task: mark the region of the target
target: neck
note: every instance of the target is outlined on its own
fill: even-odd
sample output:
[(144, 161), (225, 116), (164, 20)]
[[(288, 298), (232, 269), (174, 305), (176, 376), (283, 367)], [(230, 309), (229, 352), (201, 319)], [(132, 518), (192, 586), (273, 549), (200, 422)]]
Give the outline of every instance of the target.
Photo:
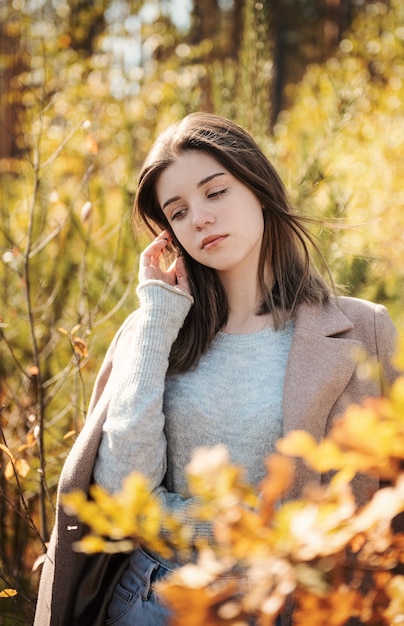
[(222, 330), (227, 333), (232, 334), (247, 334), (259, 331), (272, 325), (271, 315), (258, 315), (257, 312), (260, 307), (262, 299), (262, 295), (256, 281), (250, 281), (243, 277), (238, 281), (233, 280), (229, 281), (221, 277), (222, 284), (225, 292), (228, 304), (228, 319)]

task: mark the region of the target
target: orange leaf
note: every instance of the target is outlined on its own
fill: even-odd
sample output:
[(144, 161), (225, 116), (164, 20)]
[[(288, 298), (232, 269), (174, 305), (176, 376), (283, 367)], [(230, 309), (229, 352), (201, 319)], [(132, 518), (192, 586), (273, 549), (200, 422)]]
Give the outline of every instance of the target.
[(31, 432), (27, 434), (26, 439), (26, 443), (19, 446), (18, 451), (19, 452), (21, 452), (37, 444), (33, 433)]
[[(190, 623), (194, 626), (204, 626), (208, 624), (211, 626), (218, 626), (225, 623), (218, 614), (218, 608), (229, 600), (233, 600), (236, 589), (236, 583), (231, 579), (230, 581), (224, 580), (218, 584), (207, 587), (191, 588), (186, 585), (186, 581), (177, 582), (175, 577), (171, 577), (165, 581), (158, 584), (158, 588), (162, 594), (174, 611), (174, 616), (172, 622), (173, 626), (189, 626)], [(239, 614), (238, 618), (238, 623), (243, 624), (243, 615)]]
[(75, 352), (79, 354), (80, 356), (87, 357), (88, 355), (88, 348), (86, 343), (81, 339), (77, 337), (73, 339), (73, 343)]
[(289, 459), (285, 458), (280, 455), (272, 455), (266, 459), (267, 475), (260, 485), (262, 500), (261, 513), (266, 522), (270, 518), (274, 510), (275, 504), (280, 496), (287, 490), (291, 483), (293, 478), (294, 470), (293, 462)]
[(33, 447), (35, 444), (36, 446), (36, 441), (35, 437), (33, 433), (28, 433), (26, 437), (26, 443), (28, 447)]
[(85, 137), (85, 148), (87, 153), (90, 154), (94, 155), (98, 153), (99, 147), (98, 143), (96, 139), (92, 134), (88, 133)]

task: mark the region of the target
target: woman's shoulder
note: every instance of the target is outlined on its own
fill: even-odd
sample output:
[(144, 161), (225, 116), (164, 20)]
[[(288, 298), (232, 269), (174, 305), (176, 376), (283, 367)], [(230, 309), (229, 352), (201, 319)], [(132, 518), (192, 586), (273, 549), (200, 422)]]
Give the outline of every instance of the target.
[(370, 354), (376, 354), (379, 360), (383, 361), (391, 366), (392, 359), (396, 349), (398, 335), (398, 331), (385, 306), (374, 302), (358, 298), (340, 296), (334, 299), (335, 306), (350, 320), (352, 327), (345, 335), (348, 338), (359, 340)]
[(330, 302), (349, 317), (352, 316), (361, 316), (374, 315), (376, 310), (379, 308), (385, 309), (385, 307), (372, 301), (356, 297), (338, 295), (336, 296), (331, 296)]
[(389, 336), (394, 338), (397, 332), (389, 314), (385, 306), (359, 298), (338, 295), (332, 297), (325, 303), (321, 305), (301, 305), (298, 310), (297, 323), (297, 328), (323, 333), (329, 336), (342, 336), (361, 339), (367, 337), (375, 340), (376, 336)]
[(360, 298), (345, 296), (337, 296), (331, 298), (331, 301), (356, 327), (360, 322), (361, 324), (371, 322), (376, 325), (386, 323), (390, 326), (394, 326), (387, 309), (384, 305)]

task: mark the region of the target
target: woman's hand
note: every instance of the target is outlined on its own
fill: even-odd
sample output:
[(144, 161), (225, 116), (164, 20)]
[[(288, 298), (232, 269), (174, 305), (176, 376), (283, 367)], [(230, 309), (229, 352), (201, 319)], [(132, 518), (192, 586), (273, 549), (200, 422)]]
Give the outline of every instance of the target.
[(155, 238), (153, 242), (147, 246), (140, 256), (139, 269), (139, 283), (152, 279), (161, 280), (172, 286), (176, 286), (186, 293), (191, 293), (188, 281), (184, 262), (182, 257), (177, 257), (167, 270), (161, 269), (161, 263), (164, 251), (172, 240), (168, 230), (164, 230), (159, 236)]

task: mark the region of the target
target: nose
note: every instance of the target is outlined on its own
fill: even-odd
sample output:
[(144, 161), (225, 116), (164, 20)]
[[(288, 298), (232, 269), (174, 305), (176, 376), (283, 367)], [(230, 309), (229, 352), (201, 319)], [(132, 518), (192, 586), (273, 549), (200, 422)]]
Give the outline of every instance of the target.
[(192, 221), (192, 226), (196, 231), (200, 231), (207, 225), (214, 223), (215, 219), (214, 215), (209, 209), (205, 207), (200, 206), (193, 208)]

